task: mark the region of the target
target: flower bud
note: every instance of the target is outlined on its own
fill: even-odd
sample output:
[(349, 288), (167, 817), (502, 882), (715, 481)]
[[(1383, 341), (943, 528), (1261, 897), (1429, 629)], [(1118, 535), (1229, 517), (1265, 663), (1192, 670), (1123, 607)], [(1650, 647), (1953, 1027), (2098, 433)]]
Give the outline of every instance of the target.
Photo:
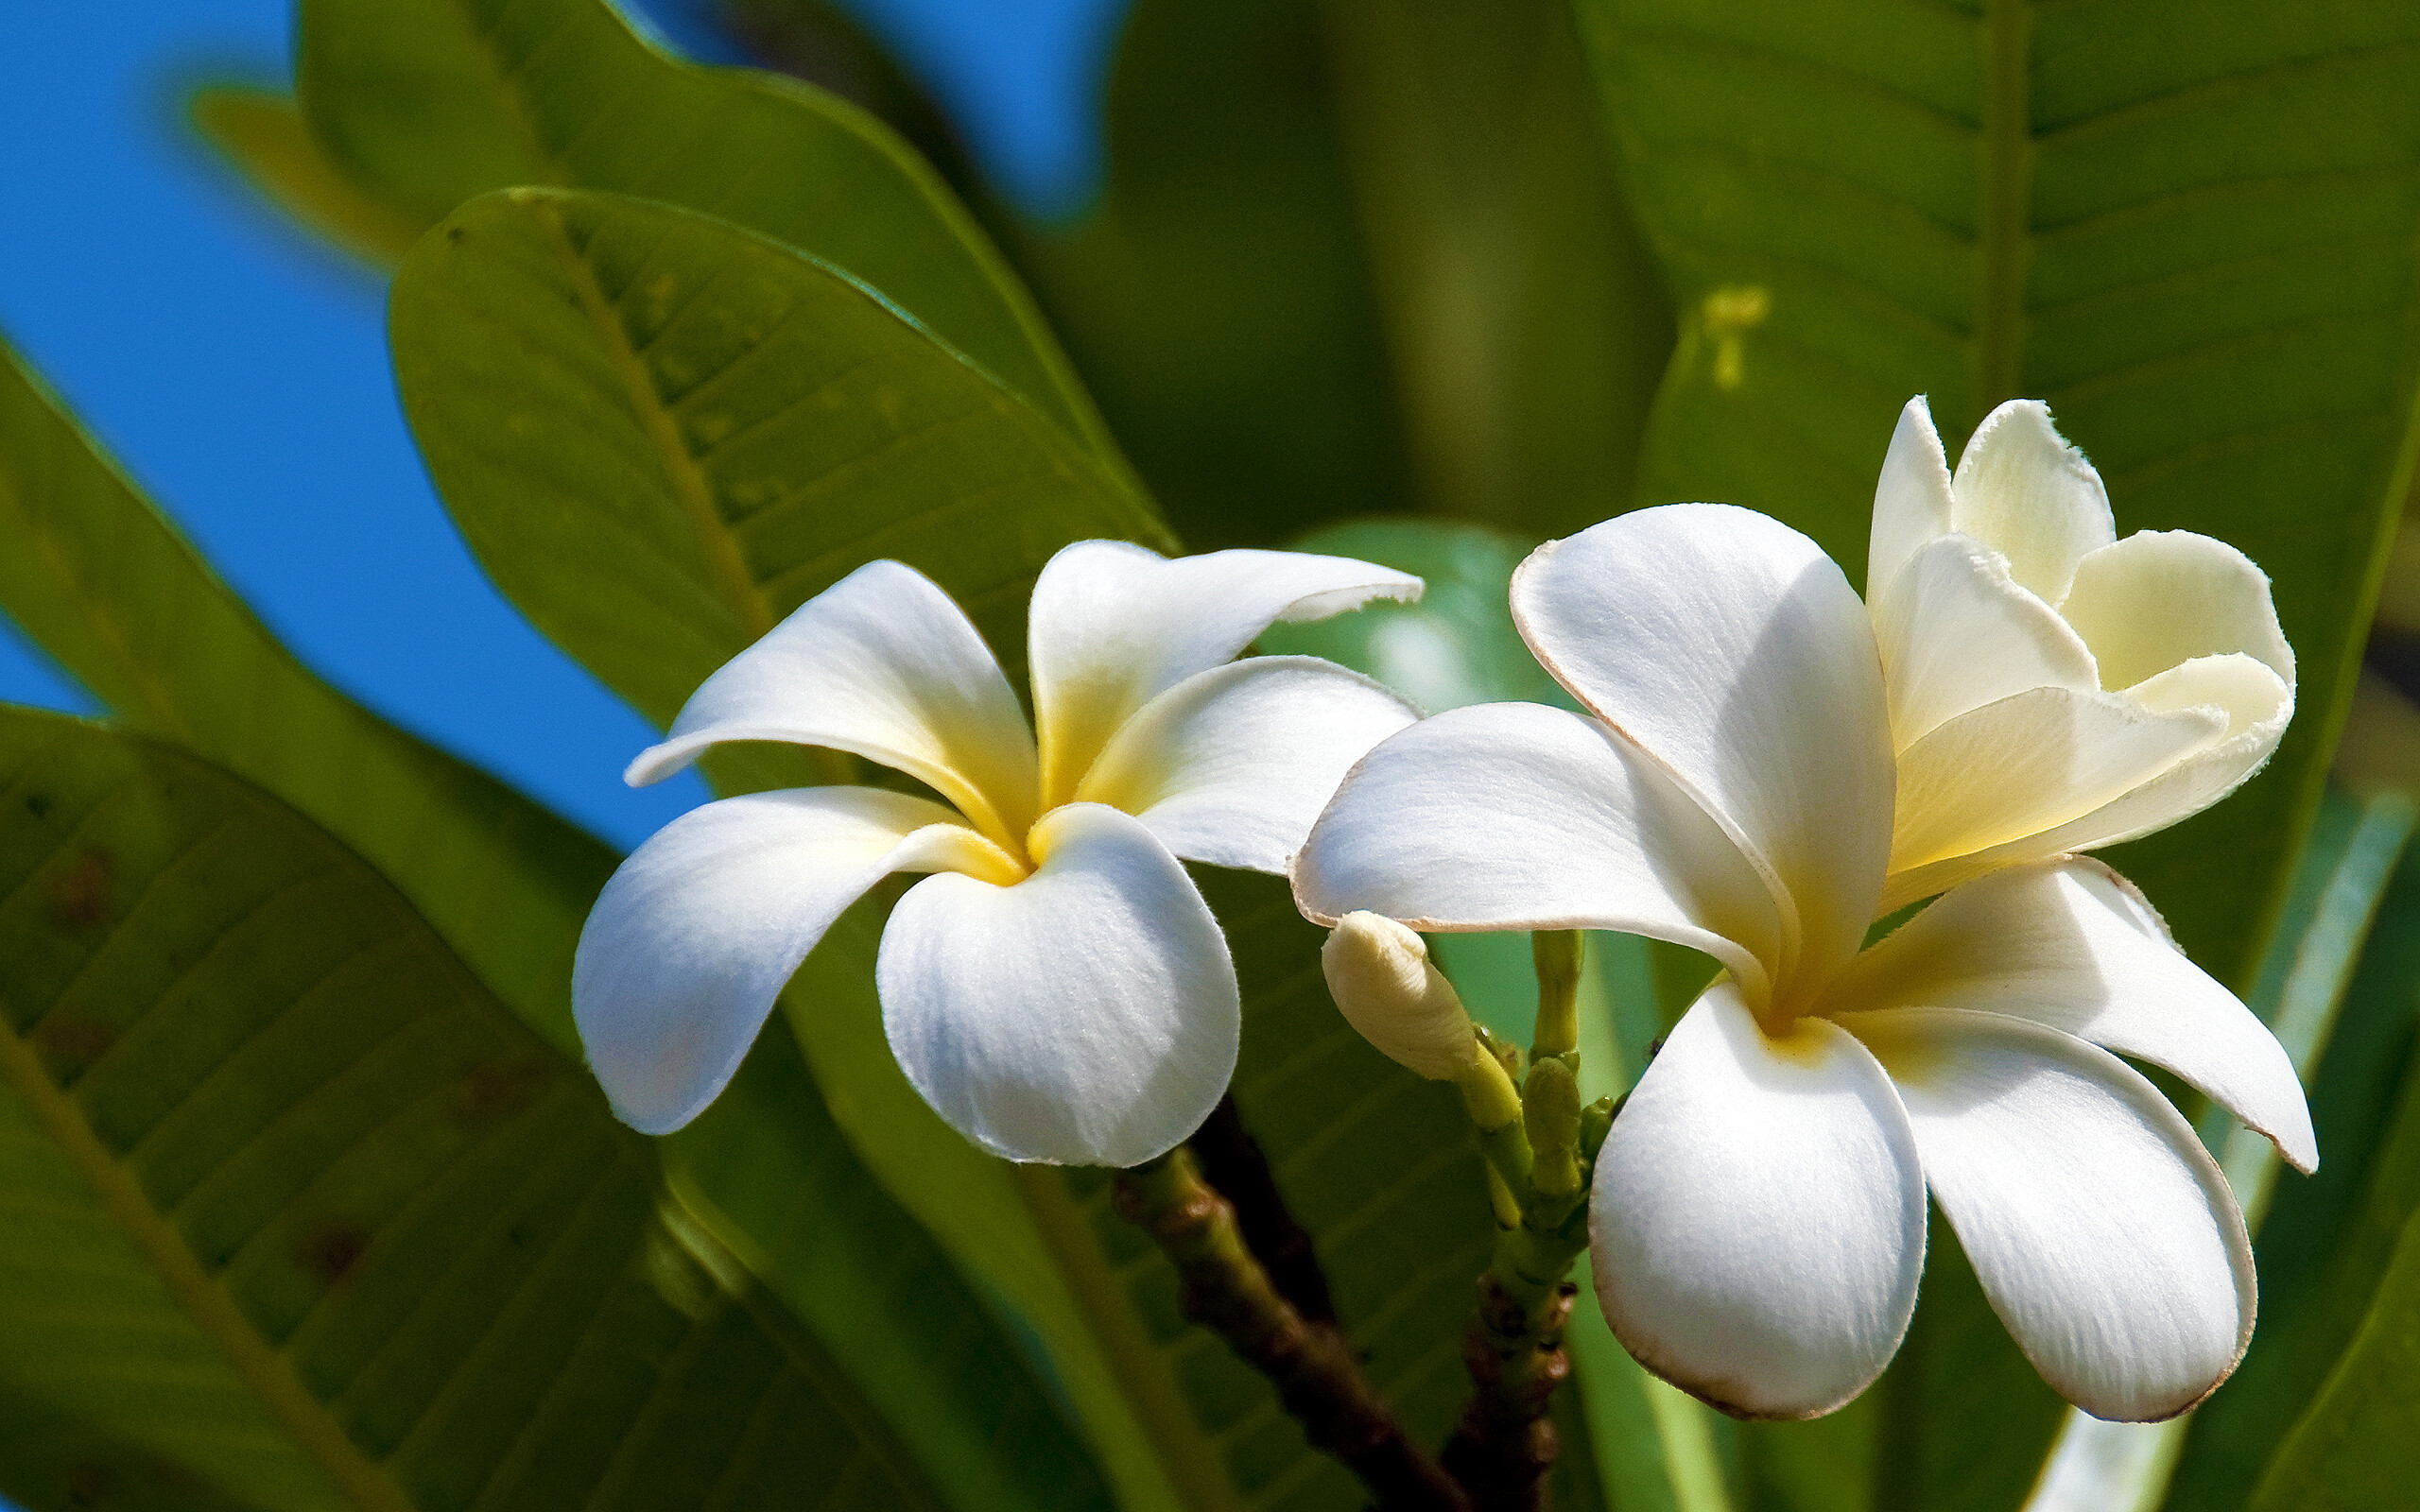
[(1344, 915), (1322, 948), (1322, 966), (1332, 995), (1348, 1021), (1379, 1050), (1423, 1077), (1434, 1080), (1456, 1080), (1480, 1054), (1473, 1024), (1452, 987), (1435, 968), (1419, 935), (1395, 920), (1364, 910)]

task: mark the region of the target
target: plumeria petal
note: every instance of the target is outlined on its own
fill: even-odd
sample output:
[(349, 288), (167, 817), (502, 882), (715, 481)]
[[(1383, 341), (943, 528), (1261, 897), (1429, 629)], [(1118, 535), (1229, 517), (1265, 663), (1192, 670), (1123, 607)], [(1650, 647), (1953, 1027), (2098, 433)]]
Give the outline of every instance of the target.
[(1873, 1382), (1897, 1349), (1913, 1309), (1925, 1248), (1925, 1186), (1908, 1120), (1881, 1066), (1848, 1035), (1820, 1018), (1802, 1021), (1784, 1040), (1769, 1040), (1730, 984), (1719, 982), (1683, 1018), (1627, 1100), (1598, 1159), (1589, 1222), (1597, 1291), (1614, 1332), (1648, 1369), (1730, 1412), (1758, 1418), (1808, 1418), (1839, 1406)]
[(2290, 1060), (2274, 1036), (2235, 995), (2190, 962), (2169, 938), (2164, 923), (2136, 890), (2101, 863), (2083, 858), (2063, 859), (1999, 870), (1949, 892), (1850, 965), (1825, 996), (1825, 1012), (1928, 1007), (1981, 1009), (2037, 1022), (2117, 1052), (2166, 1067), (2276, 1143), (2286, 1159), (2305, 1173), (2316, 1168), (2318, 1153), (2307, 1102)]
[(941, 792), (988, 835), (1013, 845), (1034, 817), (1035, 761), (1033, 743), (1013, 691), (972, 623), (952, 600), (925, 576), (895, 561), (876, 559), (810, 600), (702, 683), (683, 709), (666, 741), (639, 754), (625, 778), (636, 786), (670, 776), (717, 741), (757, 740), (793, 742), (845, 750), (908, 773)]
[(2054, 606), (2065, 597), (2083, 556), (2114, 541), (2114, 520), (2100, 478), (2086, 459), (2056, 432), (2047, 406), (2035, 400), (2005, 402), (1984, 418), (1962, 455), (1954, 477), (1952, 528), (1984, 541), (2006, 557), (2014, 580)]
[(2055, 610), (2009, 576), (2005, 558), (1972, 538), (1953, 533), (1937, 538), (1913, 553), (1872, 608), (1886, 679), (1893, 741), (1902, 748), (1958, 715), (2035, 686), (2058, 686), (2083, 693), (2100, 692), (2099, 670), (2083, 641)]
[(1036, 584), (1029, 617), (1029, 657), (1041, 751), (1045, 807), (1067, 800), (1098, 754), (1125, 722), (1155, 696), (1196, 674), (1228, 662), (1274, 622), (1320, 619), (1356, 608), (1374, 598), (1417, 599), (1422, 579), (1363, 561), (1301, 553), (1236, 549), (1171, 559), (1125, 542), (1096, 541), (1069, 545), (1050, 559)]
[(1075, 800), (1103, 803), (1136, 816), (1171, 851), (1189, 860), (1281, 874), (1348, 769), (1380, 741), (1415, 722), (1418, 712), (1375, 681), (1314, 657), (1262, 657), (1196, 674), (1152, 699), (1117, 731), (1078, 786)]
[(1539, 660), (1588, 708), (1671, 770), (1768, 877), (1785, 918), (1785, 972), (1816, 986), (1859, 945), (1873, 915), (1889, 844), (1893, 766), (1879, 660), (1866, 608), (1814, 541), (1765, 516), (1727, 506), (1690, 504), (1638, 510), (1538, 549), (1514, 575), (1511, 595), (1515, 621)]
[(1016, 863), (938, 803), (876, 789), (830, 787), (748, 795), (704, 805), (672, 821), (627, 859), (605, 886), (583, 927), (573, 970), (574, 1012), (587, 1055), (618, 1116), (645, 1133), (663, 1133), (685, 1124), (717, 1094), (741, 1061), (786, 983), (832, 921), (873, 883), (890, 871), (955, 868), (1005, 883), (1018, 874)]
[(2107, 688), (2129, 688), (2190, 660), (2242, 652), (2268, 666), (2291, 690), (2294, 661), (2275, 613), (2268, 578), (2246, 556), (2224, 542), (2192, 532), (2141, 532), (2092, 552), (2081, 560), (2061, 611), (2092, 648)]
[[(2256, 772), (2273, 751), (2292, 712), (2291, 692), (2268, 667), (2247, 655), (2204, 658), (2119, 695), (2162, 717), (2191, 710), (2214, 724), (2225, 720), (2229, 730), (2120, 795), (2067, 821), (1978, 849), (1917, 863), (1912, 847), (1899, 852), (1879, 906), (1885, 913), (2004, 867), (2122, 842), (2165, 828), (2219, 801)], [(1956, 768), (1945, 761), (1913, 776), (1913, 781), (1950, 782)], [(1902, 791), (1911, 782), (1910, 751), (1902, 755)], [(2266, 709), (2269, 716), (2246, 724), (2247, 714)], [(2161, 708), (2175, 699), (2182, 708)]]
[(2125, 696), (2039, 686), (1954, 717), (1901, 752), (1891, 862), (1894, 873), (2042, 833), (2108, 804), (2223, 736), (2224, 717), (2205, 706), (2158, 713)]
[(1184, 869), (1136, 818), (1100, 805), (1076, 804), (1051, 811), (1033, 829), (1037, 870), (1011, 887), (962, 875), (935, 876), (912, 887), (894, 908), (881, 942), (876, 974), (888, 1040), (909, 1080), (948, 1124), (984, 1148), (1016, 1160), (1126, 1166), (1158, 1156), (1192, 1133), (1224, 1091), (1236, 1061), (1240, 1021), (1237, 983), (1222, 933)]
[(1326, 924), (1356, 909), (1380, 913), (1424, 930), (1607, 929), (1659, 937), (1703, 951), (1726, 965), (1754, 1003), (1764, 1004), (1780, 945), (1779, 916), (1760, 876), (1703, 810), (1637, 748), (1589, 719), (1540, 705), (1511, 703), (1464, 707), (1421, 721), (1378, 746), (1347, 776), (1295, 859), (1296, 900), (1306, 915)]
[(1905, 562), (1928, 541), (1950, 531), (1953, 507), (1951, 475), (1944, 449), (1924, 396), (1910, 399), (1901, 412), (1878, 479), (1869, 546), (1866, 591), (1870, 601), (1880, 598)]
[(2199, 1401), (2229, 1373), (2251, 1338), (2256, 1296), (2251, 1247), (2227, 1183), (2187, 1124), (2147, 1080), (2107, 1052), (2037, 1022), (1988, 1013), (1939, 1008), (1910, 1008), (1839, 1019), (1878, 1056), (1897, 1085), (1922, 1155), (1926, 1179), (1956, 1231), (1995, 1309), (2043, 1377), (2067, 1400), (2100, 1418), (2145, 1421), (2172, 1417)]

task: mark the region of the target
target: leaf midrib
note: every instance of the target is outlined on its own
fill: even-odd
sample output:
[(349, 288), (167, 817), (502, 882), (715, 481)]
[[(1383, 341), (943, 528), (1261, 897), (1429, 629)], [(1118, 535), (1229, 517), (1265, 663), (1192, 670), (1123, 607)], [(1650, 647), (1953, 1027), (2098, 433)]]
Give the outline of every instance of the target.
[(104, 1212), (147, 1262), (182, 1311), (228, 1361), (241, 1381), (342, 1494), (363, 1512), (419, 1512), (412, 1503), (346, 1435), (247, 1320), (232, 1297), (204, 1268), (174, 1228), (147, 1199), (132, 1173), (107, 1149), (73, 1101), (49, 1079), (31, 1046), (4, 1020), (0, 1020), (0, 1078), (26, 1102), (38, 1125), (93, 1191)]

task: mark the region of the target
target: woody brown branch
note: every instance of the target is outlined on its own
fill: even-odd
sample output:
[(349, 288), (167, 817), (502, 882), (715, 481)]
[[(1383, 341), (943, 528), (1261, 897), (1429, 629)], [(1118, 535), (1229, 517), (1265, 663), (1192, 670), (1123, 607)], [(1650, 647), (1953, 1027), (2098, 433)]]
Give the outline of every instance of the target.
[(1247, 1244), (1234, 1204), (1202, 1178), (1192, 1151), (1184, 1147), (1118, 1174), (1113, 1194), (1116, 1212), (1150, 1234), (1176, 1267), (1183, 1282), (1180, 1303), (1187, 1317), (1218, 1333), (1237, 1355), (1272, 1381), (1287, 1410), (1303, 1425), (1310, 1444), (1340, 1460), (1361, 1479), (1384, 1512), (1468, 1512), (1472, 1503), (1452, 1477), (1408, 1437), (1392, 1407), (1370, 1382), (1351, 1346), (1332, 1320), (1311, 1320), (1282, 1294)]

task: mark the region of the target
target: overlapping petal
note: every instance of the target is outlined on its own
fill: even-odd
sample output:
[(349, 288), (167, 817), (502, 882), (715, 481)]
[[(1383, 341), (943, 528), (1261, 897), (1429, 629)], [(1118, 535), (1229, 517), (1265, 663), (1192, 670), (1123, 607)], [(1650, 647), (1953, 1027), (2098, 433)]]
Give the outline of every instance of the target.
[(2028, 689), (2050, 685), (2090, 695), (2101, 689), (2098, 669), (2083, 641), (2051, 608), (2010, 577), (2004, 558), (1970, 537), (1953, 533), (1937, 538), (1916, 551), (1870, 606), (1883, 663), (1893, 741), (1902, 749), (1952, 718)]
[(1883, 594), (1904, 563), (1927, 542), (1952, 530), (1952, 476), (1925, 397), (1918, 395), (1902, 407), (1878, 479), (1869, 543), (1866, 592), (1870, 602)]
[(1136, 818), (1097, 804), (1074, 804), (1048, 813), (1032, 832), (1037, 870), (1012, 887), (963, 875), (936, 875), (911, 888), (895, 906), (882, 939), (876, 975), (888, 1040), (911, 1083), (946, 1122), (985, 1149), (1017, 1160), (1127, 1166), (1161, 1154), (1189, 1135), (1213, 1108), (1234, 1072), (1241, 1020), (1236, 978), (1219, 927), (1179, 863)]
[(2017, 694), (1951, 719), (1901, 752), (1891, 857), (1893, 874), (2045, 833), (2107, 805), (2223, 738), (2225, 716), (2205, 705), (2160, 713), (2129, 696), (2045, 686)]
[(2081, 560), (2061, 611), (2094, 651), (2106, 688), (2128, 688), (2194, 659), (2241, 653), (2264, 663), (2290, 691), (2295, 670), (2292, 655), (2276, 617), (2268, 578), (2244, 554), (2221, 541), (2189, 532), (2141, 532), (2092, 552)]
[(1326, 924), (1361, 908), (1427, 930), (1610, 929), (1667, 939), (1703, 951), (1724, 963), (1755, 1005), (1764, 1005), (1782, 942), (1779, 914), (1760, 876), (1703, 809), (1638, 748), (1591, 720), (1546, 706), (1512, 703), (1465, 707), (1421, 721), (1376, 747), (1345, 780), (1294, 861), (1296, 900), (1307, 915)]
[(1887, 1067), (1907, 1110), (1928, 1185), (1955, 1229), (1994, 1307), (2043, 1377), (2068, 1400), (2101, 1418), (2154, 1421), (2187, 1410), (2224, 1379), (2251, 1338), (2256, 1291), (2250, 1245), (2228, 1185), (2186, 1122), (2149, 1082), (2107, 1052), (2035, 1022), (1960, 1009), (1908, 1008), (1840, 1018)]
[(2117, 1052), (2166, 1067), (2276, 1143), (2286, 1159), (2306, 1173), (2317, 1167), (2318, 1152), (2307, 1102), (2290, 1061), (2277, 1040), (2235, 995), (2190, 962), (2170, 939), (2162, 921), (2133, 886), (2097, 860), (2065, 858), (2003, 869), (1949, 892), (1851, 964), (1825, 996), (1824, 1012), (1925, 1007), (1978, 1009), (2031, 1020)]
[(1782, 1040), (1767, 1039), (1732, 987), (1720, 982), (1683, 1017), (1624, 1106), (1599, 1157), (1589, 1218), (1598, 1293), (1615, 1332), (1648, 1369), (1726, 1410), (1756, 1418), (1806, 1418), (1834, 1409), (1866, 1387), (1897, 1349), (1912, 1311), (1924, 1257), (1926, 1201), (1916, 1143), (1888, 1076), (1863, 1046), (1825, 1020), (1805, 1020)]
[(1115, 731), (1151, 698), (1189, 677), (1230, 662), (1272, 623), (1324, 618), (1377, 598), (1415, 599), (1422, 579), (1366, 562), (1303, 553), (1233, 550), (1170, 559), (1124, 541), (1086, 541), (1064, 548), (1050, 559), (1036, 584), (1029, 619), (1029, 658), (1041, 752), (1043, 806), (1064, 802)]
[(1322, 660), (1305, 657), (1261, 657), (1196, 674), (1153, 698), (1121, 727), (1077, 787), (1075, 801), (1105, 803), (1137, 816), (1171, 851), (1189, 860), (1281, 874), (1348, 769), (1380, 741), (1415, 722), (1418, 712), (1377, 682)]
[(636, 786), (670, 776), (713, 743), (742, 740), (784, 741), (841, 749), (907, 772), (942, 793), (985, 833), (1013, 846), (1035, 817), (1035, 747), (1014, 693), (972, 623), (952, 600), (925, 576), (893, 560), (869, 562), (805, 604), (706, 680), (685, 704), (666, 738), (633, 760), (625, 778)]
[(2047, 406), (2035, 400), (2005, 402), (1984, 418), (1962, 453), (1954, 474), (1951, 528), (1984, 542), (2004, 555), (2014, 580), (2053, 606), (2065, 599), (2083, 556), (2114, 541), (2114, 519), (2101, 480), (2082, 453), (2058, 435)]
[(832, 787), (750, 795), (707, 804), (674, 820), (628, 858), (606, 885), (584, 925), (572, 974), (575, 1013), (586, 1053), (618, 1116), (645, 1133), (663, 1133), (685, 1124), (719, 1092), (740, 1062), (786, 981), (834, 919), (875, 881), (891, 871), (957, 868), (1001, 883), (1014, 880), (1017, 864), (939, 804), (876, 789)]
[(1880, 667), (1868, 612), (1833, 562), (1807, 538), (1761, 514), (1720, 505), (1675, 505), (1636, 511), (1538, 549), (1514, 575), (1511, 598), (1516, 624), (1542, 662), (1590, 709), (1671, 771), (1768, 878), (1786, 928), (1780, 993), (1789, 997), (1795, 979), (1814, 988), (1857, 949), (1874, 914), (1889, 844), (1893, 771)]

